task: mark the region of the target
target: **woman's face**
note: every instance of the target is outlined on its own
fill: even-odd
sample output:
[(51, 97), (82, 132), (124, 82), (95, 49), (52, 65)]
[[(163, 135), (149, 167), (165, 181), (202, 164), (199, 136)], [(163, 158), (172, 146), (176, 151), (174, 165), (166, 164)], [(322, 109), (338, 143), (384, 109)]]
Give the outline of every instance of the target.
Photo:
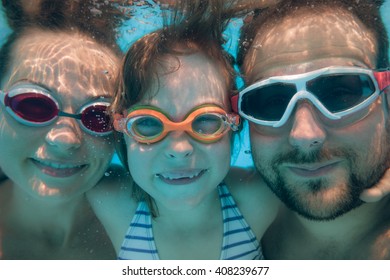
[[(208, 198), (214, 197), (216, 187), (225, 178), (230, 166), (230, 134), (226, 134), (216, 142), (207, 144), (197, 141), (183, 131), (171, 131), (166, 137), (157, 143), (149, 144), (143, 144), (136, 142), (133, 138), (126, 136), (128, 163), (130, 171), (136, 183), (154, 198), (160, 210), (165, 207), (174, 210), (183, 210), (190, 209), (201, 204)], [(151, 90), (150, 98), (145, 98), (135, 105), (147, 105), (155, 107), (162, 111), (174, 122), (180, 122), (184, 120), (187, 114), (200, 105), (209, 104), (217, 105), (227, 111), (230, 109), (225, 81), (217, 67), (201, 54), (192, 54), (175, 58), (171, 57), (167, 58), (166, 65), (171, 65), (174, 70), (160, 76), (160, 83), (157, 91)]]
[[(5, 107), (1, 103), (0, 108), (1, 119), (0, 124), (0, 166), (11, 180), (19, 187), (33, 196), (40, 197), (63, 199), (70, 199), (78, 196), (93, 187), (103, 175), (113, 155), (111, 136), (98, 136), (87, 133), (80, 126), (79, 122), (75, 118), (60, 117), (47, 126), (34, 127), (22, 124), (5, 111)], [(48, 92), (58, 103), (61, 111), (76, 114), (82, 106), (95, 100), (109, 99), (113, 91), (115, 73), (118, 62), (114, 54), (92, 40), (74, 33), (71, 34), (36, 30), (29, 30), (15, 43), (9, 69), (2, 78), (1, 89), (6, 92), (11, 89), (19, 86), (28, 87), (32, 86), (40, 88)]]

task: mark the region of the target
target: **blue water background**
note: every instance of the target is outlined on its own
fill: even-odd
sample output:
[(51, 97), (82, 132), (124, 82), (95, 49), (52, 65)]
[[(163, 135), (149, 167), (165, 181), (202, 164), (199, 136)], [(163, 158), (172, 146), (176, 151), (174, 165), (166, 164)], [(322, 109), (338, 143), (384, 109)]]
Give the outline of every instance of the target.
[[(123, 51), (126, 51), (132, 43), (144, 35), (161, 27), (162, 23), (160, 15), (162, 10), (152, 2), (154, 1), (144, 1), (151, 5), (139, 6), (134, 6), (128, 7), (134, 16), (123, 23), (119, 31), (118, 44)], [(232, 156), (232, 165), (238, 166), (249, 167), (253, 165), (250, 149), (247, 123), (244, 123), (244, 128), (236, 139), (235, 144), (234, 152)], [(239, 29), (242, 24), (242, 19), (233, 19), (226, 30), (225, 34), (227, 41), (225, 45), (225, 49), (235, 56), (239, 39)], [(1, 6), (0, 13), (0, 45), (3, 44), (10, 30), (5, 19), (4, 13)], [(381, 9), (382, 18), (386, 26), (390, 38), (390, 0), (386, 0)], [(243, 86), (242, 80), (238, 78), (237, 83), (238, 89)], [(119, 163), (117, 156), (114, 156), (113, 161), (115, 163)]]

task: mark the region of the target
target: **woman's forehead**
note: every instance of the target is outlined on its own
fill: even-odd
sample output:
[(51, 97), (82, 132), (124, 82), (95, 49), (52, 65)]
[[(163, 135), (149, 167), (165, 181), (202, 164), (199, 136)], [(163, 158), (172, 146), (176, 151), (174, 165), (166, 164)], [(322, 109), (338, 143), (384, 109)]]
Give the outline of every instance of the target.
[[(118, 65), (118, 61), (114, 54), (92, 41), (79, 36), (65, 33), (56, 35), (51, 32), (40, 31), (22, 36), (15, 45), (14, 54), (12, 58), (7, 81), (7, 85), (11, 85), (20, 80), (27, 80), (48, 85), (48, 86), (64, 92), (75, 86), (81, 91), (89, 92), (91, 95), (95, 95), (94, 89), (104, 87), (107, 91), (111, 83), (113, 84)], [(98, 90), (97, 95), (102, 93)]]

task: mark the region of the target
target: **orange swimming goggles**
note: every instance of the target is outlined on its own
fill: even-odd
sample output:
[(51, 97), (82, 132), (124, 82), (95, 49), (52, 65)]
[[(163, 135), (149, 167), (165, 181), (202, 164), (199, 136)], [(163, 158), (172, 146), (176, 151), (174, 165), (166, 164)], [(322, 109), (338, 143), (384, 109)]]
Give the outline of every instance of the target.
[(150, 106), (138, 106), (132, 109), (126, 117), (120, 114), (114, 114), (114, 127), (116, 131), (125, 133), (139, 142), (147, 144), (155, 143), (165, 138), (170, 131), (185, 131), (193, 138), (198, 141), (205, 143), (217, 142), (230, 129), (233, 131), (237, 131), (241, 120), (237, 114), (229, 114), (221, 108), (215, 105), (202, 105), (201, 107), (197, 107), (188, 114), (183, 122), (174, 122), (169, 119), (167, 115), (157, 108)]

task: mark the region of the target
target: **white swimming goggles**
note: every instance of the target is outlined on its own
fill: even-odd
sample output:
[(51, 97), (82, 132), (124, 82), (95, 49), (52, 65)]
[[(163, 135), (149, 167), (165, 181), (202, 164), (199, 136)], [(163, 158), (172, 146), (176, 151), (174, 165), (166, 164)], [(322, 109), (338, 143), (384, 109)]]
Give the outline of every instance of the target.
[(326, 117), (331, 120), (339, 120), (346, 116), (350, 115), (372, 104), (390, 84), (390, 71), (377, 71), (356, 67), (328, 67), (317, 70), (301, 74), (294, 75), (278, 76), (259, 81), (241, 91), (239, 94), (232, 97), (232, 106), (234, 111), (247, 120), (260, 125), (276, 127), (281, 127), (286, 123), (294, 109), (297, 102), (304, 99), (309, 101)]

